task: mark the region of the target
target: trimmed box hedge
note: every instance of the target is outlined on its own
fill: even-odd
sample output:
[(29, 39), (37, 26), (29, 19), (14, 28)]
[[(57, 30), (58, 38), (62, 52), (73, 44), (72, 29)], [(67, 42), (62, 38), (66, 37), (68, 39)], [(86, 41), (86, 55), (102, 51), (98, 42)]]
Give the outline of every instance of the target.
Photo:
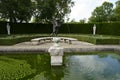
[(116, 44), (120, 44), (120, 43), (119, 43), (120, 39), (96, 39), (96, 44)]
[(91, 43), (99, 45), (120, 45), (120, 37), (118, 36), (112, 36), (98, 35), (93, 36), (95, 35), (82, 35), (76, 34), (78, 35), (74, 34), (74, 35), (70, 35), (70, 36), (65, 35), (63, 36), (72, 37), (78, 39), (80, 41), (88, 42)]
[(8, 35), (4, 36), (6, 35), (0, 35), (1, 36), (0, 39), (0, 45), (12, 45), (23, 42), (28, 41), (29, 41), (34, 38), (41, 37), (45, 37), (49, 35), (47, 34), (28, 34), (30, 35), (24, 34), (25, 35), (21, 34), (23, 35), (18, 34), (20, 35), (14, 35), (6, 36)]
[[(113, 36), (114, 37), (107, 37), (105, 36), (101, 37), (101, 35), (94, 36), (92, 35), (81, 35), (77, 34), (76, 36), (76, 34), (70, 35), (66, 35), (62, 34), (64, 35), (61, 34), (60, 36), (71, 37), (78, 39), (79, 41), (90, 42), (88, 43), (99, 44), (97, 45), (102, 44), (102, 45), (105, 44), (113, 44), (120, 45), (120, 38), (117, 38)], [(29, 41), (33, 38), (42, 37), (46, 37), (50, 35), (40, 35), (42, 36), (38, 35), (33, 35), (31, 36), (29, 35), (27, 36), (16, 37), (10, 38), (0, 38), (0, 45), (12, 45), (22, 42)]]

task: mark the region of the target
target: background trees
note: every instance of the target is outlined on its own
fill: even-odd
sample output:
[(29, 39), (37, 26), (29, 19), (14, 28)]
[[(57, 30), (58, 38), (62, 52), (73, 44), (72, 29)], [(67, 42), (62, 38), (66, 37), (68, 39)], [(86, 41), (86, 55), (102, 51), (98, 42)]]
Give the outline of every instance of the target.
[(3, 20), (9, 20), (11, 22), (29, 22), (32, 16), (33, 16), (37, 19), (34, 20), (37, 22), (48, 22), (52, 19), (58, 17), (56, 18), (64, 19), (65, 16), (69, 13), (70, 13), (71, 9), (69, 8), (72, 7), (74, 4), (75, 3), (71, 1), (73, 0), (31, 0), (33, 1), (29, 0), (0, 0), (0, 18)]
[(113, 14), (114, 18), (113, 16), (115, 22), (116, 21), (120, 21), (120, 0), (118, 0), (116, 3), (116, 8), (114, 10), (114, 16)]
[(120, 21), (120, 0), (118, 0), (116, 3), (114, 10), (113, 7), (113, 3), (108, 2), (104, 2), (101, 6), (94, 8), (96, 9), (92, 12), (92, 16), (89, 18), (89, 22), (107, 22), (116, 21)]
[(32, 12), (32, 5), (31, 0), (0, 0), (0, 18), (7, 20), (9, 20), (11, 22), (24, 22), (22, 21), (28, 22), (30, 20)]
[(96, 7), (96, 8), (92, 13), (92, 15), (89, 19), (90, 22), (106, 22), (111, 21), (111, 17), (113, 14), (113, 4), (109, 2), (105, 2), (101, 5), (103, 6)]
[(44, 21), (47, 22), (51, 21), (51, 19), (57, 18), (61, 18), (59, 19), (64, 20), (64, 17), (71, 12), (71, 8), (74, 4), (75, 3), (71, 1), (73, 0), (36, 0), (37, 2), (37, 8), (35, 9), (39, 12), (34, 16), (36, 17), (36, 21), (38, 22), (42, 21), (43, 23)]

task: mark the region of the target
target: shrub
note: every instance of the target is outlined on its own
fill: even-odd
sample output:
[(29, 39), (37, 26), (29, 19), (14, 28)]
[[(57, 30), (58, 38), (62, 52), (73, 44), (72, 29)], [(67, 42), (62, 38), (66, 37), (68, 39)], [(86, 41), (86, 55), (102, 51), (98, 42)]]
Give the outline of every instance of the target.
[(35, 70), (30, 68), (32, 67), (28, 64), (27, 63), (27, 62), (23, 60), (19, 60), (10, 58), (4, 56), (0, 56), (0, 80), (18, 80), (22, 78), (35, 72)]

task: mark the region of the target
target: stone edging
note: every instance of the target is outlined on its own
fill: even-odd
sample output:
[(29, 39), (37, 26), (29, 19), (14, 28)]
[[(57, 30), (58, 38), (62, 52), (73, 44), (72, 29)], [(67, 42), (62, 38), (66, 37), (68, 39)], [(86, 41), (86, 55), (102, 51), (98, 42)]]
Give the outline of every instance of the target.
[[(85, 46), (83, 47), (77, 47), (79, 48), (72, 47), (68, 47), (64, 48), (64, 52), (116, 52), (120, 53), (120, 47), (118, 46)], [(44, 52), (48, 52), (48, 47), (44, 48), (42, 48), (38, 46), (28, 46), (30, 47), (26, 46), (28, 47), (24, 46), (0, 46), (0, 53), (11, 53), (16, 52), (14, 53), (18, 53), (22, 52), (20, 53), (27, 52), (36, 52), (40, 53)]]

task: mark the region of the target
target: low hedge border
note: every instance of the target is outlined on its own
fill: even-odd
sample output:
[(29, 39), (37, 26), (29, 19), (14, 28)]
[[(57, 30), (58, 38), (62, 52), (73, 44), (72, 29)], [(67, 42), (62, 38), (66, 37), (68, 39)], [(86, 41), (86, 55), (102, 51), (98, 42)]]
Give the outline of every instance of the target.
[[(109, 36), (97, 35), (95, 36), (87, 34), (89, 35), (72, 34), (61, 34), (58, 36), (65, 37), (70, 37), (78, 39), (80, 41), (82, 41), (92, 43), (98, 45), (107, 45), (105, 44), (110, 45), (120, 45), (120, 37), (118, 36)], [(30, 35), (19, 36), (21, 35), (14, 35), (10, 38), (0, 38), (0, 45), (12, 45), (22, 42), (29, 41), (34, 38), (41, 37), (47, 37), (50, 35), (48, 34), (43, 34), (45, 35), (41, 34), (36, 34), (32, 35), (28, 34)]]
[(12, 45), (22, 42), (29, 41), (34, 38), (41, 37), (45, 37), (49, 35), (47, 34), (41, 34), (43, 35), (38, 34), (34, 34), (30, 35), (31, 34), (27, 35), (22, 35), (24, 36), (16, 35), (6, 36), (5, 38), (5, 36), (1, 38), (0, 39), (0, 45)]
[(115, 45), (120, 44), (120, 39), (96, 39), (96, 44), (117, 44)]
[[(77, 34), (79, 35), (71, 35), (67, 37), (72, 37), (78, 39), (80, 41), (82, 41), (92, 43), (98, 45), (120, 45), (120, 37), (118, 36), (112, 36), (100, 35), (96, 35), (94, 36), (89, 34), (87, 35), (81, 35)], [(66, 34), (65, 36), (67, 36)]]

